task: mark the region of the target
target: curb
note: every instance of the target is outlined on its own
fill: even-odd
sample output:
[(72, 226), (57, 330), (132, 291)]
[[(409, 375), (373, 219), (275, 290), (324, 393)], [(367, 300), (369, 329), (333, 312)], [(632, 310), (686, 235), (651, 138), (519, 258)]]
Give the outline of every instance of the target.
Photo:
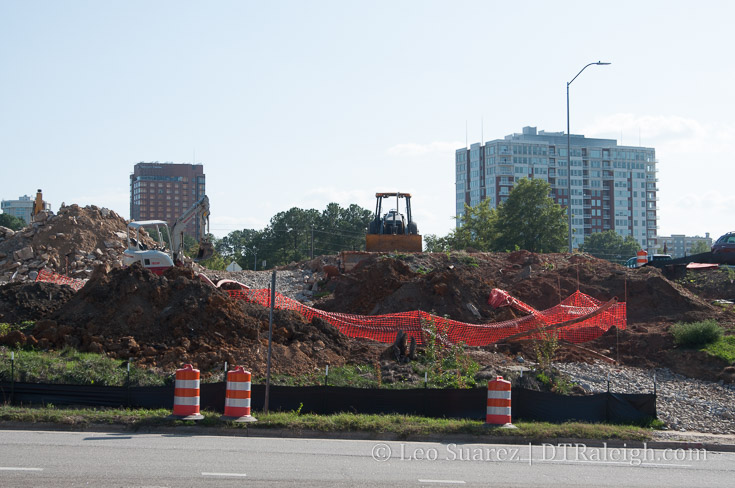
[(395, 433), (355, 431), (340, 431), (328, 432), (312, 430), (273, 429), (244, 424), (242, 428), (204, 427), (198, 426), (168, 426), (135, 428), (122, 424), (98, 424), (74, 425), (47, 423), (15, 422), (0, 422), (0, 429), (81, 432), (119, 432), (144, 434), (169, 433), (179, 433), (186, 436), (201, 435), (237, 436), (241, 437), (314, 439), (362, 440), (412, 442), (465, 443), (512, 445), (524, 444), (543, 445), (582, 444), (588, 447), (600, 448), (667, 449), (704, 450), (714, 452), (735, 452), (735, 444), (721, 444), (705, 442), (675, 441), (646, 441), (611, 439), (607, 440), (575, 438), (533, 438), (518, 436), (481, 436), (469, 434), (436, 434), (403, 436)]

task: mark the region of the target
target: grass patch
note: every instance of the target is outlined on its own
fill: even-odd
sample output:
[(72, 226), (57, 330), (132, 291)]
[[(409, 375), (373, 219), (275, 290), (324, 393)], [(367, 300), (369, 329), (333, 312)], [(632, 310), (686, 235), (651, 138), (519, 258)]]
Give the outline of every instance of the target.
[[(99, 354), (89, 353), (83, 353), (69, 347), (59, 351), (37, 351), (15, 350), (15, 380), (19, 382), (61, 384), (116, 386), (126, 386), (128, 377), (125, 361), (112, 359)], [(137, 367), (132, 362), (130, 370), (130, 384), (134, 386), (160, 386), (167, 383), (167, 375)], [(11, 350), (0, 346), (0, 377), (9, 382), (11, 373)]]
[(674, 342), (678, 345), (686, 347), (699, 347), (716, 342), (723, 337), (724, 330), (715, 320), (710, 319), (698, 322), (686, 323), (678, 322), (671, 327), (671, 332), (674, 338)]
[(702, 350), (713, 356), (717, 357), (731, 364), (735, 364), (735, 336), (726, 336), (721, 338), (715, 342), (707, 345)]
[(174, 426), (193, 425), (212, 427), (246, 429), (250, 428), (283, 429), (298, 432), (306, 430), (325, 432), (356, 432), (393, 434), (405, 439), (411, 436), (465, 434), (481, 436), (530, 438), (537, 439), (571, 438), (584, 439), (614, 439), (643, 441), (651, 439), (651, 435), (648, 429), (636, 426), (571, 422), (556, 424), (541, 422), (515, 422), (517, 429), (502, 429), (495, 427), (486, 427), (482, 421), (462, 419), (441, 419), (400, 415), (362, 415), (347, 413), (328, 415), (302, 414), (295, 412), (252, 413), (259, 421), (253, 424), (238, 424), (220, 420), (220, 413), (202, 410), (203, 420), (198, 422), (167, 419), (171, 412), (167, 410), (96, 408), (22, 407), (0, 405), (0, 421), (31, 422), (48, 422), (82, 427), (91, 424), (122, 425), (132, 429), (161, 426)]

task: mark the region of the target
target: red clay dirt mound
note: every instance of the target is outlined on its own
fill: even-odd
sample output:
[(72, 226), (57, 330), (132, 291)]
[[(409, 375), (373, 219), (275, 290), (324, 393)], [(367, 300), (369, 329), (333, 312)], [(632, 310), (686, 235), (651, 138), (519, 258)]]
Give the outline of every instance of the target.
[(381, 256), (367, 258), (351, 271), (332, 280), (328, 287), (333, 294), (317, 303), (316, 307), (328, 311), (372, 315), (415, 310), (424, 310), (469, 323), (483, 323), (513, 318), (507, 309), (494, 310), (487, 302), (492, 288), (500, 288), (537, 309), (550, 308), (577, 290), (604, 302), (616, 297), (621, 301), (627, 301), (628, 323), (646, 322), (655, 319), (696, 320), (712, 316), (718, 309), (666, 278), (656, 268), (630, 269), (584, 254), (536, 254), (525, 251), (510, 253), (483, 253), (419, 254), (395, 257)]
[[(48, 320), (39, 321), (27, 341), (42, 348), (70, 346), (119, 358), (133, 358), (139, 364), (171, 370), (190, 362), (204, 372), (221, 371), (225, 361), (232, 365), (242, 365), (257, 375), (265, 374), (267, 344), (268, 310), (257, 305), (231, 299), (228, 295), (196, 279), (190, 269), (172, 268), (162, 276), (158, 276), (136, 265), (127, 268), (95, 273), (87, 284)], [(272, 369), (274, 373), (301, 374), (320, 369), (326, 364), (343, 365), (350, 359), (363, 363), (371, 361), (385, 346), (359, 343), (341, 335), (334, 327), (320, 320), (308, 322), (299, 314), (289, 311), (277, 311), (274, 315), (274, 337)]]
[(75, 294), (74, 290), (70, 286), (39, 282), (22, 283), (18, 281), (0, 286), (0, 323), (20, 324), (25, 321), (34, 321), (48, 317), (59, 308)]

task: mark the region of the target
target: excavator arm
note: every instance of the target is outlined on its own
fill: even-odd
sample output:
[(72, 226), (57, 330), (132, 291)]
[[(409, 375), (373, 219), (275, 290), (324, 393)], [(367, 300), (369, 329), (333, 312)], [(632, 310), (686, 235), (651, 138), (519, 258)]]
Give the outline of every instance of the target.
[(171, 229), (171, 239), (172, 255), (174, 263), (178, 263), (183, 262), (184, 252), (184, 232), (188, 224), (193, 221), (198, 221), (196, 238), (199, 245), (199, 249), (197, 255), (194, 260), (198, 261), (206, 259), (212, 256), (214, 252), (214, 248), (212, 244), (208, 239), (209, 229), (209, 220), (210, 210), (208, 197), (205, 195), (200, 200), (195, 203), (174, 222)]

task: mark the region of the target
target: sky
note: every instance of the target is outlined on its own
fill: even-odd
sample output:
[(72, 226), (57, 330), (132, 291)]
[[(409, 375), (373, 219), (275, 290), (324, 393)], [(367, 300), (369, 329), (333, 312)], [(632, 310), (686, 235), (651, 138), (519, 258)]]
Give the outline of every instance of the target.
[(412, 212), (422, 234), (446, 235), (455, 225), (454, 151), (465, 144), (502, 138), (530, 125), (546, 131), (566, 131), (566, 85), (585, 64), (601, 60), (612, 65), (590, 67), (570, 85), (570, 133), (656, 148), (659, 172), (659, 235), (684, 234), (716, 237), (735, 228), (733, 185), (735, 178), (735, 65), (732, 61), (734, 1), (524, 1), (284, 1), (0, 0), (0, 199), (13, 200), (41, 189), (55, 212), (62, 203), (107, 207), (129, 219), (129, 176), (137, 162), (203, 163), (211, 206), (211, 232), (219, 237), (244, 228), (263, 229), (274, 214), (293, 207), (323, 209), (331, 202), (374, 209), (375, 192), (399, 191), (412, 193)]

